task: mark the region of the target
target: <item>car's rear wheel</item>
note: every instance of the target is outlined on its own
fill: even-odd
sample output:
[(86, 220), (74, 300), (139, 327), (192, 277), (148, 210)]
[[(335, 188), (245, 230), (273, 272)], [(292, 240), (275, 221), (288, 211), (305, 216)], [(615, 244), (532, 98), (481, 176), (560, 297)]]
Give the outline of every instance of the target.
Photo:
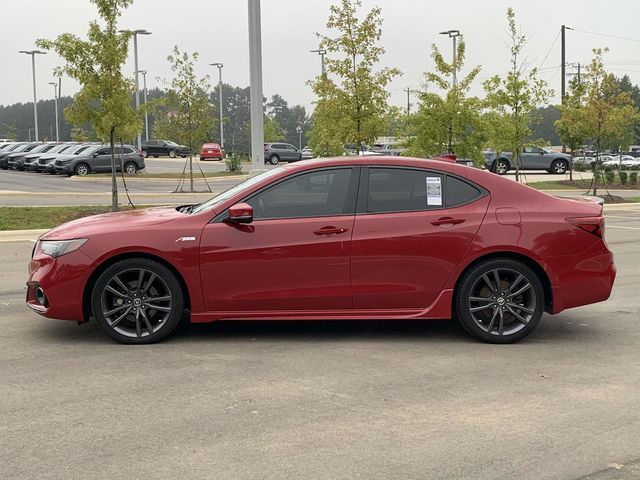
[(135, 163), (131, 162), (127, 162), (124, 166), (124, 172), (131, 175), (136, 173), (138, 169)]
[(89, 174), (90, 172), (90, 166), (85, 163), (80, 163), (76, 165), (74, 169), (74, 173), (79, 176), (85, 176)]
[(277, 165), (279, 162), (279, 156), (274, 154), (269, 157), (269, 161), (271, 165)]
[(163, 339), (173, 332), (180, 321), (184, 304), (182, 288), (176, 276), (165, 266), (153, 260), (142, 258), (131, 258), (117, 262), (106, 269), (97, 279), (92, 292), (91, 303), (93, 315), (99, 327), (112, 338), (121, 343), (130, 344), (144, 344), (153, 343)]
[(569, 166), (567, 161), (565, 160), (554, 160), (552, 164), (551, 165), (551, 173), (558, 174), (563, 174), (567, 172)]
[(155, 158), (159, 158), (159, 155), (151, 155)]
[(499, 159), (495, 168), (495, 172), (499, 175), (506, 175), (510, 167), (509, 162), (503, 159)]
[(522, 339), (535, 329), (541, 318), (544, 310), (544, 293), (541, 281), (533, 270), (520, 261), (506, 259), (492, 259), (481, 262), (464, 273), (456, 293), (454, 308), (456, 317), (465, 330), (476, 338), (489, 343), (511, 343)]
[(172, 158), (176, 158), (176, 151), (172, 150), (170, 151), (169, 152), (169, 157)]

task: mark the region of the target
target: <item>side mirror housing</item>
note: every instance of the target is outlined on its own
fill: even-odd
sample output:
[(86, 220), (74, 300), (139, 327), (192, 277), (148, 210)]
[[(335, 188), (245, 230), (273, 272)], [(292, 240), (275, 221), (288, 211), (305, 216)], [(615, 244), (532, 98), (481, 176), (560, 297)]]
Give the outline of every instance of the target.
[(236, 223), (247, 224), (253, 222), (253, 207), (246, 203), (239, 203), (230, 207), (228, 211), (228, 216), (227, 221), (232, 223)]
[(98, 152), (94, 152), (92, 155), (93, 158), (95, 158), (99, 156)]

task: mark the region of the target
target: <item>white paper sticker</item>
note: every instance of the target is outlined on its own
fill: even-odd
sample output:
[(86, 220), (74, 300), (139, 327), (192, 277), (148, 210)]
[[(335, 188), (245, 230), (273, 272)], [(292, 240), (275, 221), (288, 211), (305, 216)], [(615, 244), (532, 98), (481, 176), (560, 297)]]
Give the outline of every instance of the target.
[(442, 192), (441, 177), (426, 177), (427, 199), (427, 205), (440, 206), (442, 205)]

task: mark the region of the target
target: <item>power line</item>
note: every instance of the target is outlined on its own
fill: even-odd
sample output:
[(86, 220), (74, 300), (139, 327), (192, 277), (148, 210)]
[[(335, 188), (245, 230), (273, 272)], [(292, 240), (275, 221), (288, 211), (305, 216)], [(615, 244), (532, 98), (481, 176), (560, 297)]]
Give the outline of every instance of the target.
[(607, 37), (623, 40), (631, 41), (640, 42), (640, 39), (633, 38), (615, 35), (605, 33), (589, 31), (572, 28), (571, 30), (578, 32)]
[(544, 65), (551, 52), (557, 41), (560, 35), (560, 31), (559, 30), (556, 36), (546, 54), (541, 64), (540, 65), (539, 69), (541, 69)]

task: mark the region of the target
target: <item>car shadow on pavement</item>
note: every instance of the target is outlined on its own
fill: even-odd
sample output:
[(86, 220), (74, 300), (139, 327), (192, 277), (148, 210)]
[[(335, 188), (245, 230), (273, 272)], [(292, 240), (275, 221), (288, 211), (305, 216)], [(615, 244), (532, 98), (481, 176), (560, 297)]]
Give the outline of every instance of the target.
[[(166, 342), (191, 343), (226, 341), (274, 341), (297, 342), (380, 340), (397, 341), (460, 343), (475, 343), (455, 320), (386, 320), (364, 321), (291, 321), (219, 321), (201, 324), (194, 324), (183, 322)], [(550, 342), (590, 342), (606, 332), (597, 324), (581, 324), (572, 319), (545, 315), (535, 332), (519, 343), (531, 344)], [(45, 340), (63, 342), (104, 344), (113, 342), (98, 329), (94, 321), (78, 326), (70, 322), (47, 321), (34, 330), (34, 334)]]

